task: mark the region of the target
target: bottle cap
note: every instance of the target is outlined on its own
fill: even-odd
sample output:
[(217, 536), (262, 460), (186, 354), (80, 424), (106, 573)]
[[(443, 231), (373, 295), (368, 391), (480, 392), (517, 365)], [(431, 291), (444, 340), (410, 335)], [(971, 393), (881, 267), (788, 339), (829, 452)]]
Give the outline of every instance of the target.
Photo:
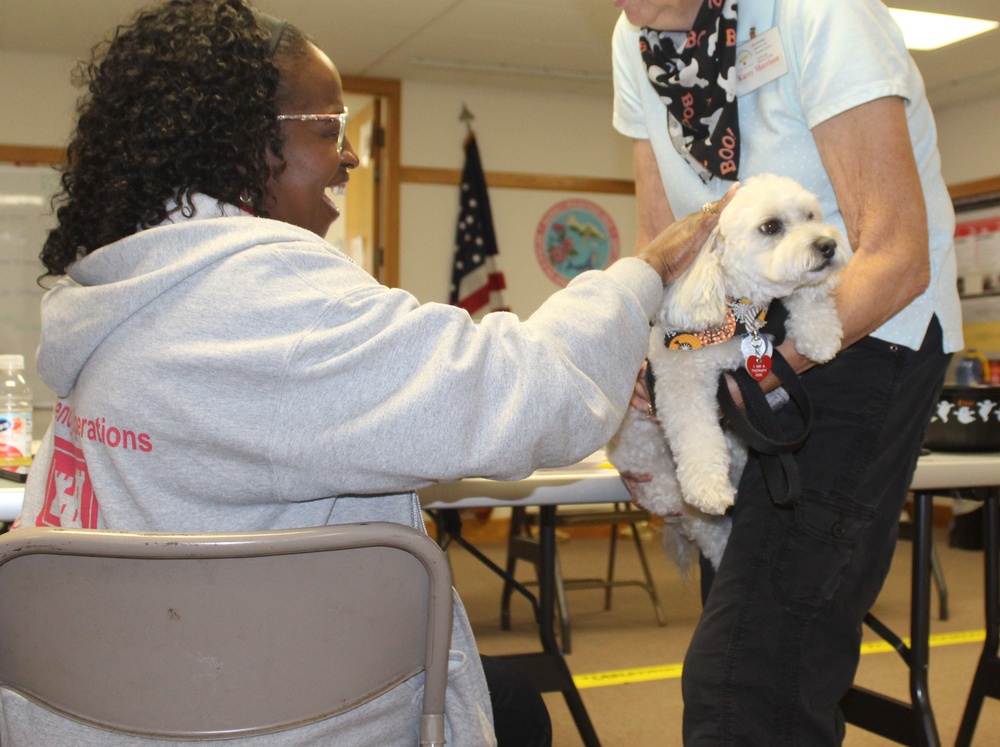
[(22, 370), (25, 368), (24, 357), (23, 355), (0, 355), (0, 369)]

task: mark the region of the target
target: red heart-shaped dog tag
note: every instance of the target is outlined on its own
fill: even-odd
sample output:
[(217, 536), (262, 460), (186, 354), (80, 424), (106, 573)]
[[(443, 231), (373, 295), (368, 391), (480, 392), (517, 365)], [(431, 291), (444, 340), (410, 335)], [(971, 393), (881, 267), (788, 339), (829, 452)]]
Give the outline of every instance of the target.
[(772, 360), (770, 355), (756, 356), (751, 355), (746, 359), (746, 369), (755, 380), (759, 382), (767, 376), (771, 369)]

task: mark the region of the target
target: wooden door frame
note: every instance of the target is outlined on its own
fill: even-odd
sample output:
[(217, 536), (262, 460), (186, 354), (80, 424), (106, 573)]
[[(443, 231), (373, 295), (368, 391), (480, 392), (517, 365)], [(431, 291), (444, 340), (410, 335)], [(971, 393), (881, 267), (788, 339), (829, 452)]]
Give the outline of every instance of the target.
[(65, 149), (49, 147), (6, 145), (0, 144), (0, 162), (7, 163), (13, 163), (17, 165), (50, 165), (57, 166), (65, 163), (66, 157)]
[(343, 75), (342, 79), (343, 91), (347, 93), (369, 95), (384, 99), (381, 114), (385, 136), (384, 142), (380, 192), (383, 198), (379, 206), (383, 228), (381, 236), (382, 266), (379, 279), (385, 285), (396, 288), (399, 284), (400, 218), (400, 171), (401, 117), (401, 84), (399, 80)]

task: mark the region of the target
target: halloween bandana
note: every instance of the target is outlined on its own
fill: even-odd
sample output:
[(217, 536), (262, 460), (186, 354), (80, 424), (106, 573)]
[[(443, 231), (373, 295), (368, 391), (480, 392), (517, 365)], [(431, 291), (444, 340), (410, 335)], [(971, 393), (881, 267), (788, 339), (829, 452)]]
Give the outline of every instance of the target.
[(735, 75), (737, 0), (704, 0), (691, 32), (664, 31), (642, 28), (640, 36), (640, 48), (650, 82), (667, 108), (668, 131), (674, 146), (706, 184), (714, 177), (736, 181), (738, 172), (740, 145)]

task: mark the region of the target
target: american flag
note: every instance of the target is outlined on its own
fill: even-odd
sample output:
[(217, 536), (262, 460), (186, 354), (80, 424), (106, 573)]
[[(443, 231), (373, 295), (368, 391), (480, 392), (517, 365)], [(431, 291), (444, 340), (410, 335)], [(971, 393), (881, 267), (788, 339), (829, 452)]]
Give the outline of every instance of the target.
[(460, 209), (456, 231), (455, 250), (449, 303), (464, 308), (475, 317), (489, 312), (508, 310), (501, 295), (505, 287), (504, 277), (496, 262), (498, 251), (485, 179), (474, 133), (470, 133), (465, 143), (465, 163), (462, 176), (460, 199)]

